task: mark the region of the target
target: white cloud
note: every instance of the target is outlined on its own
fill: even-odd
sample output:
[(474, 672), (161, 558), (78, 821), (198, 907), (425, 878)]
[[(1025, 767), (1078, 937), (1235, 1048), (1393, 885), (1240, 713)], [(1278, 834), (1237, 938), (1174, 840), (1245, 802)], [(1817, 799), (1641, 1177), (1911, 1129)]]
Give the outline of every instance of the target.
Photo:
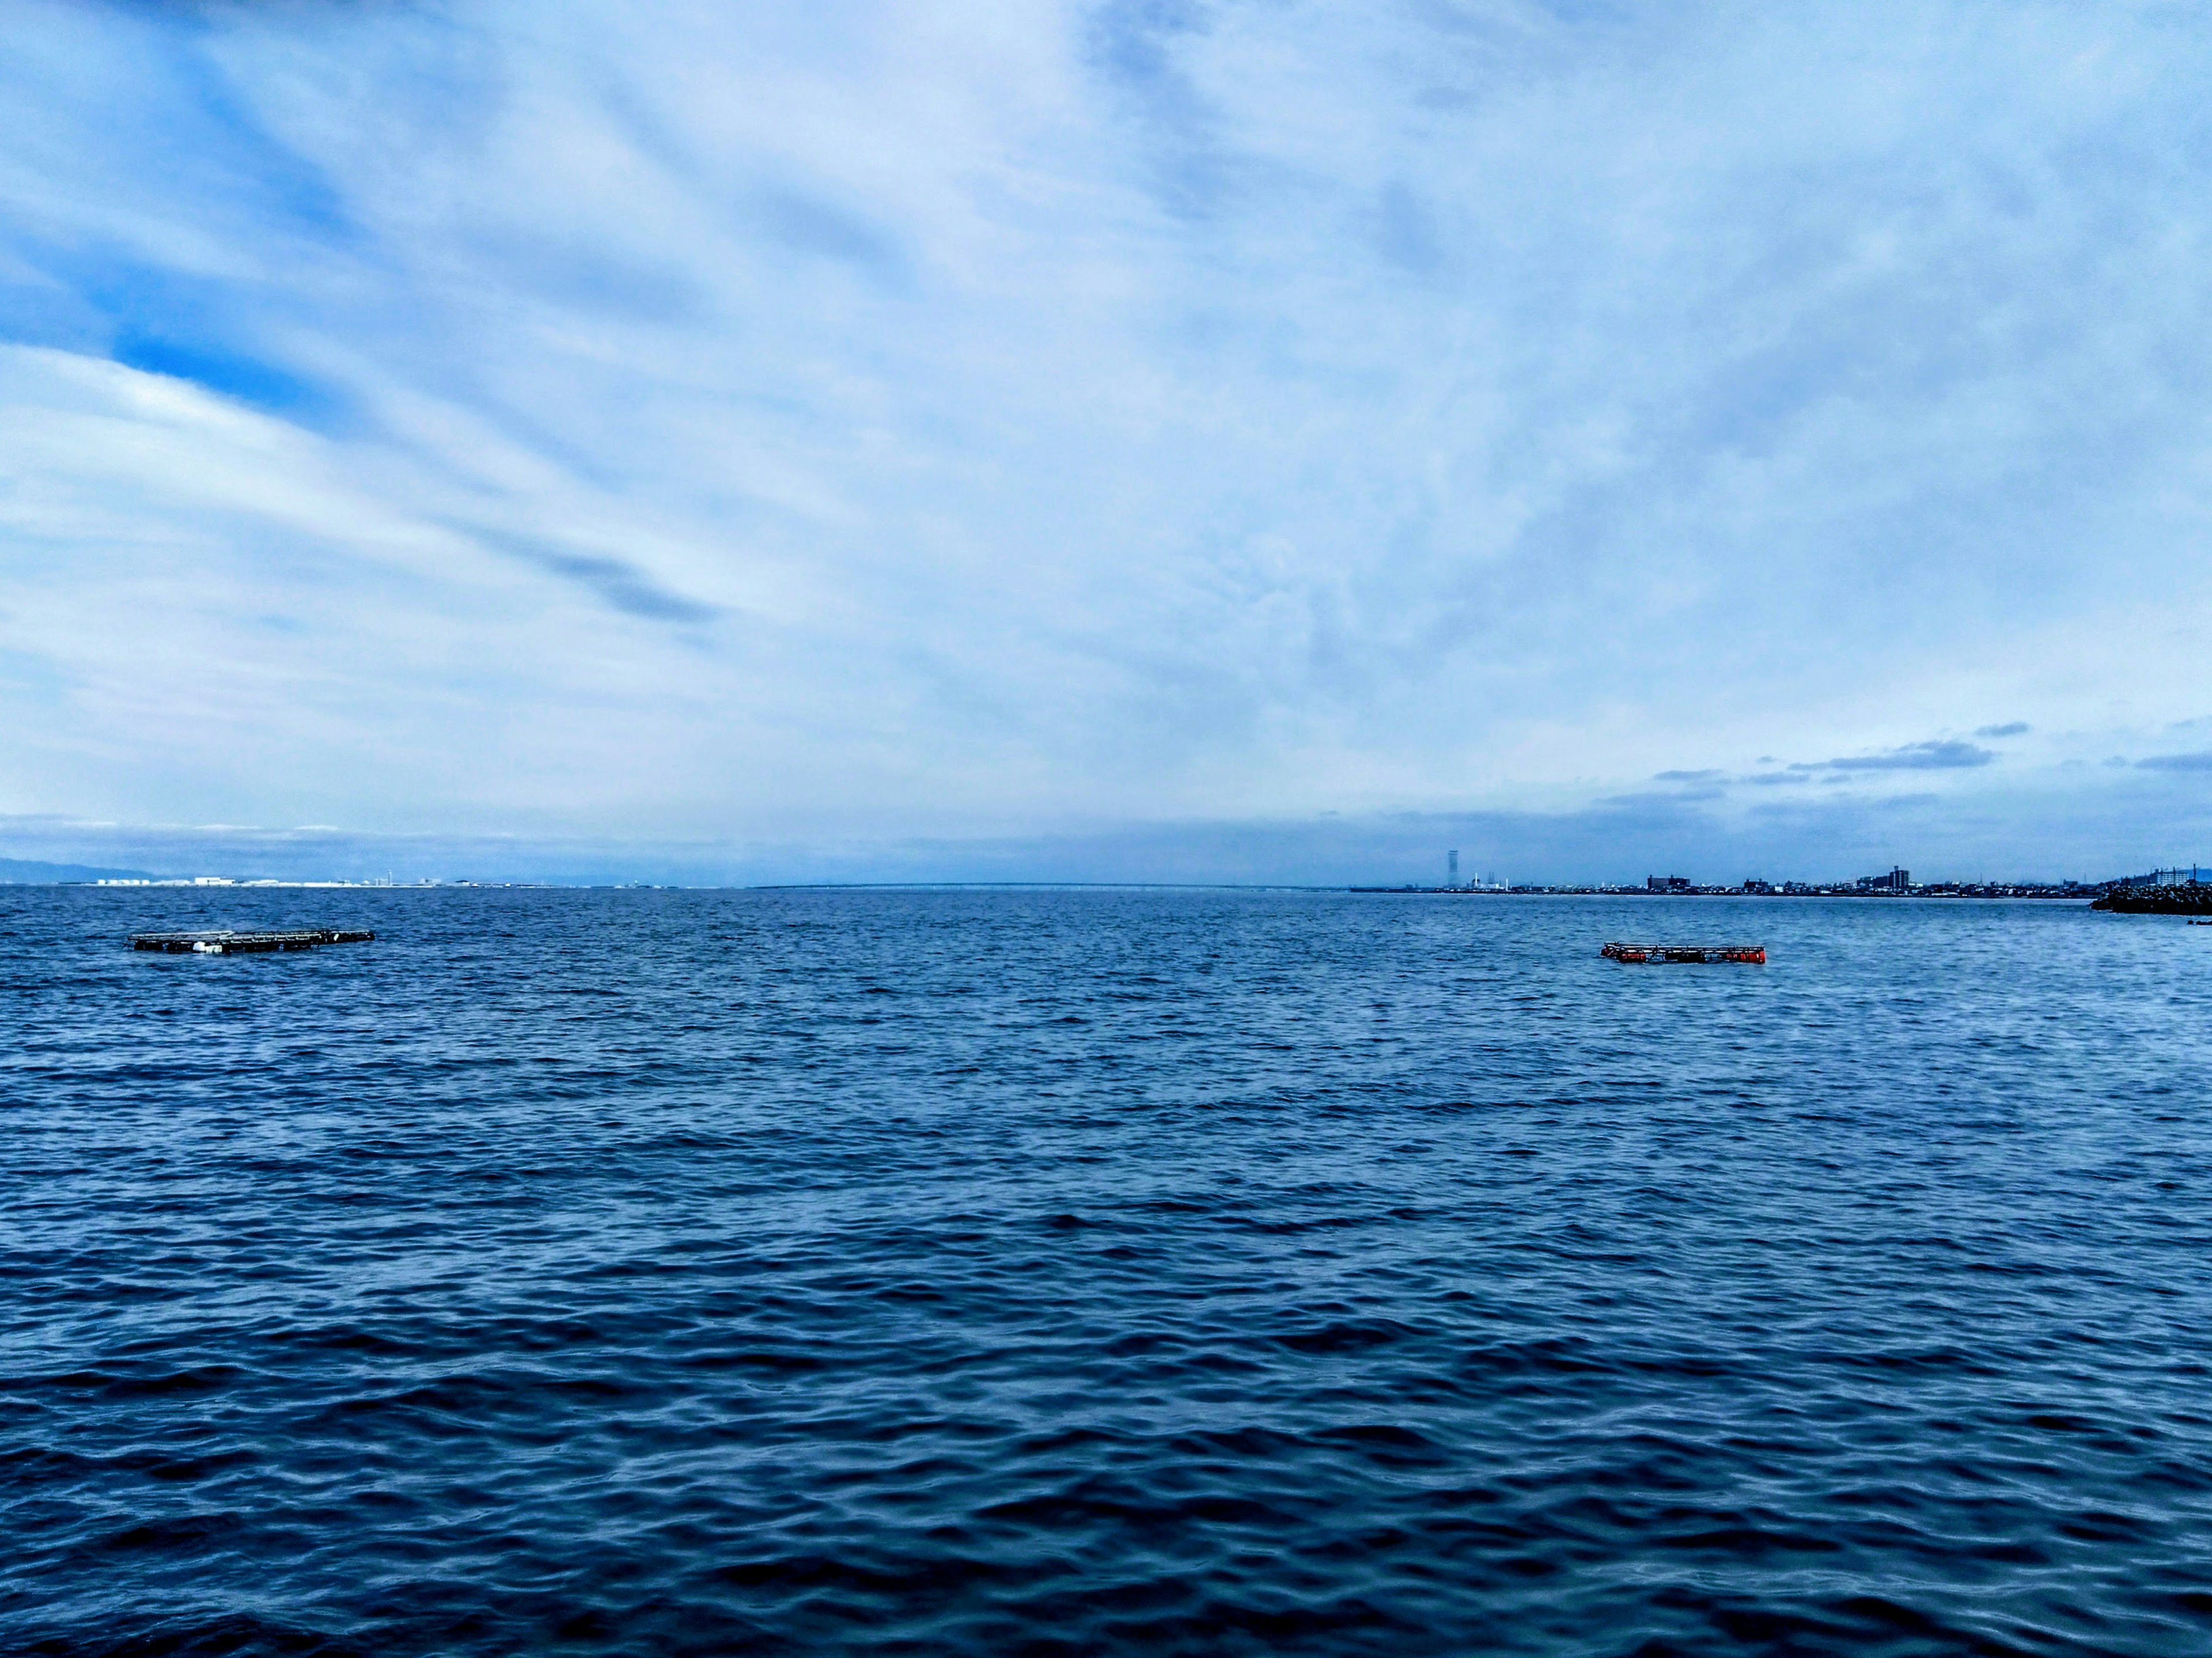
[[(1578, 15), (1534, 5), (890, 7), (100, 8), (16, 0), (0, 55), (19, 130), (1, 170), (0, 708), (28, 737), (0, 809), (145, 821), (230, 817), (438, 833), (514, 829), (632, 839), (1044, 835), (1089, 824), (1386, 809), (1577, 810), (1657, 772), (1743, 774), (1759, 754), (1854, 756), (1823, 773), (1856, 791), (1909, 761), (1967, 834), (1973, 799), (2202, 712), (2209, 297), (2201, 81), (2212, 29), (2185, 9), (1971, 6), (1627, 7)], [(2027, 725), (1997, 762), (1960, 767), (1965, 733)], [(2077, 792), (2120, 786), (2094, 767), (2064, 774)]]

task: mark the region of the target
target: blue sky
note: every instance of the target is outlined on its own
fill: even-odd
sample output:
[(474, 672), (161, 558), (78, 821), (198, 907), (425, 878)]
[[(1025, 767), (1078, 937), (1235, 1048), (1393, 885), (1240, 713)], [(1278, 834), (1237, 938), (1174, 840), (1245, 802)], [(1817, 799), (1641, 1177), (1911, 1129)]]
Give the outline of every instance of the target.
[(1038, 5), (0, 4), (0, 855), (187, 866), (751, 878), (1397, 878), (1462, 862), (1520, 878), (1866, 872), (2103, 874), (2212, 854), (2212, 562), (2204, 556), (2212, 468), (2212, 25), (2193, 4), (1792, 5), (1135, 0)]

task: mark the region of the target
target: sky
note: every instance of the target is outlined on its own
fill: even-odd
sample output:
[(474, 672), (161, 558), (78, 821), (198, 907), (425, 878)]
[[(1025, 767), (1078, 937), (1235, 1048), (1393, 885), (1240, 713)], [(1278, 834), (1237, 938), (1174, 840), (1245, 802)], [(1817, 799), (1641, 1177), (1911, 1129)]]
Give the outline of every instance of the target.
[(1036, 0), (1030, 4), (522, 0), (0, 1), (0, 856), (196, 872), (731, 881), (963, 878), (1354, 881), (1441, 878), (1444, 853), (1510, 880), (1832, 878), (1905, 865), (1925, 878), (2103, 877), (2212, 856), (2212, 19), (2196, 3), (1702, 3), (1698, 0)]

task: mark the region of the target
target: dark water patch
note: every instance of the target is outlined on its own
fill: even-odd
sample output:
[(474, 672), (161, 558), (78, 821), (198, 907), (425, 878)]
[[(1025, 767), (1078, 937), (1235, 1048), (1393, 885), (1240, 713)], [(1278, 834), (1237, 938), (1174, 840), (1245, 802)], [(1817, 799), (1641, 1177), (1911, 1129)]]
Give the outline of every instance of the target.
[[(1734, 1654), (2176, 1653), (2212, 1649), (2211, 1283), (2202, 1271), (2212, 1123), (2167, 1102), (2201, 1092), (2212, 986), (2207, 959), (2063, 906), (1674, 905), (1679, 921), (1765, 935), (1765, 970), (1626, 976), (1594, 952), (1671, 902), (1387, 901), (1314, 895), (345, 892), (376, 945), (280, 963), (134, 959), (121, 932), (205, 920), (191, 892), (0, 890), (0, 927), (42, 942), (9, 958), (0, 1270), (0, 1650), (80, 1653)], [(281, 922), (295, 894), (238, 891), (226, 920)]]

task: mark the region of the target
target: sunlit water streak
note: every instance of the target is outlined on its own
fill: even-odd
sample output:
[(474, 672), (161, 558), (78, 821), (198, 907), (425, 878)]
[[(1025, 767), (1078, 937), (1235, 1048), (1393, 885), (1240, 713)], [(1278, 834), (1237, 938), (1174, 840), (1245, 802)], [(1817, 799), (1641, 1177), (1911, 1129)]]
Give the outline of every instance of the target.
[[(41, 1653), (2163, 1653), (2212, 1650), (2212, 1135), (2203, 1121), (2212, 932), (2061, 905), (1109, 893), (126, 892), (0, 890), (5, 1227), (0, 1288), (0, 1649)], [(132, 927), (292, 921), (374, 926), (379, 941), (301, 956), (200, 959), (129, 953)], [(1622, 966), (1597, 958), (1604, 938), (1652, 933), (1763, 940), (1768, 967)]]

